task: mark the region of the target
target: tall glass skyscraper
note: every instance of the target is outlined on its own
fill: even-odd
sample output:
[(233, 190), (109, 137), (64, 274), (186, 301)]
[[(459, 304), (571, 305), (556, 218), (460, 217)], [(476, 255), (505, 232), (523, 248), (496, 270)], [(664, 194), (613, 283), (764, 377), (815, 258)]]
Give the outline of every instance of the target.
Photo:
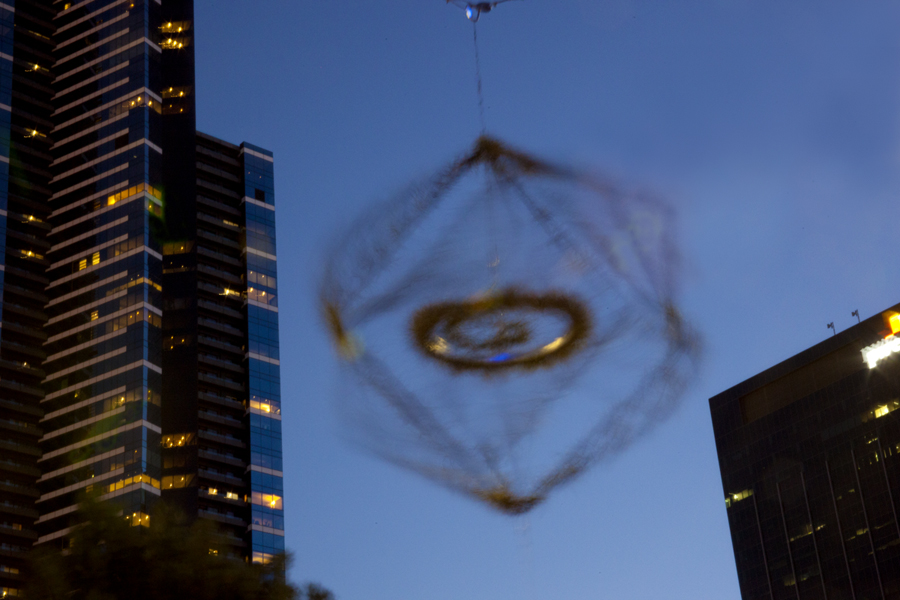
[(851, 600), (900, 598), (900, 366), (900, 305), (896, 305), (715, 396), (709, 401), (742, 598), (746, 600)]
[(272, 153), (247, 143), (236, 146), (196, 131), (192, 1), (179, 0), (0, 0), (0, 296), (0, 585), (8, 596), (18, 594), (22, 555), (33, 543), (66, 546), (78, 519), (77, 506), (86, 493), (117, 503), (135, 526), (148, 526), (153, 504), (162, 497), (194, 516), (215, 521), (222, 531), (216, 551), (262, 562), (284, 549), (273, 162)]

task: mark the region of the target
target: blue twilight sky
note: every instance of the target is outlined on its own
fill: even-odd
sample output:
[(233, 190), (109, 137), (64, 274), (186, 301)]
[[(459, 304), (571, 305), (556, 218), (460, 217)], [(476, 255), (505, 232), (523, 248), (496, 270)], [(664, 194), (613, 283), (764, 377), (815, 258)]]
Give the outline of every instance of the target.
[(296, 556), (293, 579), (321, 581), (344, 600), (648, 599), (736, 599), (739, 595), (707, 403), (707, 398), (831, 335), (825, 323), (848, 327), (855, 308), (865, 317), (900, 301), (895, 246), (900, 215), (900, 4), (894, 0), (843, 1), (811, 0), (525, 0), (503, 4), (479, 22), (488, 128), (515, 145), (551, 159), (604, 170), (630, 186), (650, 188), (667, 197), (679, 212), (678, 230), (689, 265), (681, 304), (706, 337), (707, 352), (702, 375), (677, 415), (623, 456), (557, 493), (527, 519), (515, 521), (357, 452), (343, 438), (331, 402), (338, 387), (336, 363), (317, 315), (315, 295), (325, 247), (356, 213), (467, 149), (478, 132), (471, 26), (460, 10), (440, 0), (222, 0), (196, 3), (198, 128), (233, 142), (249, 141), (276, 153), (287, 544)]

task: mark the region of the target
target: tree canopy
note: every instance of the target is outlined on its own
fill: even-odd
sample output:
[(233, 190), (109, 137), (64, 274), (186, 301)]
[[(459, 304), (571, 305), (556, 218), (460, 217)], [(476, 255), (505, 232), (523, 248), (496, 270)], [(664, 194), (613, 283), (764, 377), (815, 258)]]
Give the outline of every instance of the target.
[(75, 529), (70, 547), (66, 551), (42, 546), (33, 552), (26, 595), (30, 600), (179, 600), (187, 598), (200, 600), (335, 600), (330, 592), (312, 583), (300, 590), (287, 581), (284, 574), (290, 562), (290, 555), (281, 555), (266, 564), (252, 564), (220, 554), (215, 531), (211, 524), (199, 520), (190, 525), (184, 515), (160, 504), (154, 513), (149, 527), (135, 526), (133, 519), (123, 517), (117, 508), (107, 503), (88, 502), (81, 509), (82, 524)]

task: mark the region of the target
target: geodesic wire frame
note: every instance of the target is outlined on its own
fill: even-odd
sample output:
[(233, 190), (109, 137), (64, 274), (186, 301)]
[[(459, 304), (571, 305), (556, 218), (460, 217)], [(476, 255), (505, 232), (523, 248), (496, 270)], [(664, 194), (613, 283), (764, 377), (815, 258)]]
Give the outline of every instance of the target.
[[(479, 462), (478, 448), (470, 448), (449, 429), (426, 401), (419, 397), (376, 356), (368, 352), (352, 331), (379, 312), (389, 310), (414, 293), (411, 279), (382, 301), (360, 300), (376, 277), (392, 264), (393, 258), (416, 228), (440, 205), (459, 180), (480, 166), (501, 184), (512, 188), (550, 240), (561, 249), (582, 256), (585, 250), (538, 197), (532, 197), (522, 180), (533, 177), (578, 185), (612, 201), (610, 209), (615, 216), (627, 217), (629, 196), (608, 182), (543, 162), (485, 136), (478, 139), (473, 150), (403, 196), (403, 201), (378, 207), (380, 218), (388, 214), (390, 226), (373, 233), (372, 219), (360, 219), (348, 236), (352, 250), (343, 256), (353, 273), (340, 273), (339, 263), (330, 262), (321, 296), (327, 324), (339, 352), (360, 379), (383, 399), (403, 424), (418, 433), (419, 440), (456, 467), (436, 466), (393, 451), (372, 449), (384, 459), (486, 503), (499, 512), (513, 515), (527, 512), (543, 502), (553, 490), (579, 477), (593, 465), (621, 452), (673, 410), (697, 369), (700, 352), (700, 337), (682, 318), (672, 302), (671, 272), (675, 247), (667, 244), (659, 253), (666, 259), (657, 265), (642, 249), (631, 228), (626, 233), (637, 246), (637, 269), (630, 272), (614, 268), (614, 274), (624, 279), (650, 311), (659, 310), (664, 314), (665, 355), (642, 376), (635, 391), (615, 404), (549, 469), (531, 485), (520, 487)], [(545, 292), (510, 288), (489, 291), (476, 298), (440, 301), (416, 308), (408, 318), (410, 339), (415, 350), (457, 372), (488, 375), (522, 373), (560, 363), (597, 343), (590, 310), (579, 298), (552, 290)], [(491, 337), (452, 338), (460, 352), (441, 352), (434, 334), (447, 324), (458, 330), (479, 319), (488, 319), (504, 310), (538, 318), (547, 310), (563, 316), (567, 323), (558, 347), (532, 346), (537, 352), (524, 352), (504, 360), (485, 360), (490, 351), (533, 341), (527, 319), (510, 320)], [(605, 238), (589, 238), (586, 244), (615, 264)]]

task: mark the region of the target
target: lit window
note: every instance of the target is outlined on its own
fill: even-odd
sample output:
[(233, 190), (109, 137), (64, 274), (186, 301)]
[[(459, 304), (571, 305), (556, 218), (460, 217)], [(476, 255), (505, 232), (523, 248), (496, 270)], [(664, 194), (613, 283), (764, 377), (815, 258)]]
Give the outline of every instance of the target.
[(132, 526), (136, 527), (141, 526), (145, 527), (149, 527), (149, 515), (141, 512), (135, 512), (130, 515), (126, 514), (124, 517), (126, 521), (131, 523)]
[(895, 399), (885, 404), (877, 406), (870, 415), (876, 418), (881, 418), (886, 416), (892, 412), (900, 409), (900, 400)]
[(38, 254), (31, 250), (27, 250), (21, 249), (20, 250), (21, 255), (28, 258), (32, 258), (43, 259), (43, 255)]
[(280, 414), (280, 403), (270, 400), (254, 396), (254, 397), (250, 399), (249, 403), (251, 410), (271, 414)]
[(276, 495), (263, 493), (254, 491), (252, 493), (251, 500), (253, 504), (264, 506), (274, 509), (281, 510), (283, 509), (282, 497)]
[(79, 270), (83, 270), (87, 268), (87, 260), (86, 258), (79, 260)]
[(184, 98), (185, 96), (189, 96), (192, 92), (192, 87), (188, 86), (181, 87), (172, 87), (163, 90), (161, 95), (163, 99), (178, 98)]
[(731, 494), (726, 498), (726, 506), (729, 507), (734, 503), (738, 502), (747, 498), (753, 495), (752, 489), (748, 489), (737, 493)]
[(186, 242), (180, 242), (168, 243), (163, 245), (163, 255), (172, 255), (189, 253), (193, 247), (193, 241), (188, 241)]
[(162, 478), (162, 489), (166, 490), (171, 489), (178, 489), (190, 486), (193, 481), (193, 475), (182, 475), (166, 476)]
[(166, 342), (170, 349), (174, 349), (174, 347), (178, 346), (191, 345), (193, 337), (192, 339), (190, 336), (169, 336)]
[[(795, 535), (789, 538), (789, 541), (792, 542), (812, 534), (814, 532), (814, 529), (811, 523), (807, 523), (802, 526), (799, 532)], [(815, 531), (817, 531), (824, 527), (824, 525), (820, 525), (815, 528)]]
[(100, 260), (100, 256), (99, 252), (94, 252), (91, 259), (91, 264), (94, 265), (99, 264)]
[(176, 49), (180, 49), (184, 47), (184, 42), (174, 38), (170, 37), (160, 42), (160, 48), (167, 50)]
[(190, 28), (192, 22), (188, 21), (167, 21), (160, 26), (160, 31), (164, 33), (179, 33), (185, 31)]
[(167, 448), (180, 447), (192, 445), (195, 436), (191, 433), (186, 433), (184, 434), (174, 434), (162, 436), (161, 441), (162, 447)]
[(97, 320), (99, 317), (99, 311), (97, 310), (95, 310), (91, 312), (91, 320)]

